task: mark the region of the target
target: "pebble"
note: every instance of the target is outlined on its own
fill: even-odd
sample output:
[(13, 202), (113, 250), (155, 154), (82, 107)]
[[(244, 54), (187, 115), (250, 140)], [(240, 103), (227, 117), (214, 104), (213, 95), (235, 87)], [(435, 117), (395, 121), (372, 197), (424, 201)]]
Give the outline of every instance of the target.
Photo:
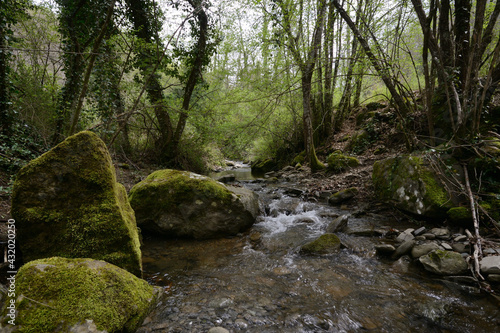
[(426, 228), (425, 227), (421, 227), (417, 229), (412, 233), (416, 236), (419, 236), (425, 232), (426, 230)]
[(430, 240), (434, 240), (436, 237), (436, 235), (431, 233), (425, 233), (421, 236), (423, 236), (427, 239)]
[(380, 244), (375, 246), (376, 252), (382, 255), (391, 255), (396, 249), (393, 245), (387, 244)]
[(215, 327), (211, 328), (208, 332), (209, 333), (228, 333), (230, 332), (226, 329), (222, 327)]

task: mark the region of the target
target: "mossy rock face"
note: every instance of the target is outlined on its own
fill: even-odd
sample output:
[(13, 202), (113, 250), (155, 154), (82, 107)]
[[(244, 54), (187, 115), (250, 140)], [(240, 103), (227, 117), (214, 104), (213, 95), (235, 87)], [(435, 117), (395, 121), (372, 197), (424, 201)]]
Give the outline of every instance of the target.
[(372, 139), (371, 141), (370, 133), (364, 129), (361, 129), (353, 134), (350, 138), (348, 143), (347, 144), (345, 150), (357, 153), (361, 153), (365, 151), (371, 143)]
[(271, 159), (266, 159), (264, 160), (260, 160), (253, 163), (252, 163), (251, 167), (252, 173), (263, 174), (271, 171), (275, 171), (277, 169), (277, 165), (275, 161)]
[(253, 224), (258, 213), (258, 196), (248, 189), (238, 188), (239, 192), (233, 193), (224, 185), (210, 178), (189, 172), (174, 170), (160, 170), (153, 173), (132, 188), (129, 195), (131, 205), (135, 211), (138, 225), (143, 229), (159, 233), (168, 237), (182, 237), (200, 239), (217, 238), (236, 234), (245, 230)]
[(419, 156), (404, 155), (379, 161), (374, 164), (372, 178), (376, 197), (386, 202), (393, 203), (399, 208), (408, 212), (430, 218), (441, 218), (446, 217), (446, 213), (452, 206), (451, 199), (444, 186), (440, 181), (437, 175), (424, 163), (424, 159)]
[(335, 151), (328, 156), (327, 160), (328, 166), (328, 170), (337, 173), (339, 173), (360, 165), (360, 161), (356, 158), (351, 156), (344, 155), (339, 151)]
[(447, 214), (450, 220), (455, 224), (466, 226), (471, 226), (473, 223), (472, 215), (471, 210), (465, 207), (453, 207), (453, 208), (448, 209)]
[(335, 253), (339, 251), (341, 247), (341, 242), (338, 236), (332, 233), (328, 233), (322, 235), (315, 240), (306, 244), (301, 247), (300, 252), (304, 254), (331, 254)]
[(304, 164), (305, 160), (305, 157), (306, 151), (303, 151), (300, 153), (293, 159), (292, 164), (294, 166), (298, 165), (299, 163), (300, 165)]
[(34, 160), (18, 172), (14, 185), (12, 199), (12, 215), (16, 222), (18, 240), (25, 262), (37, 259), (50, 257), (83, 258), (92, 258), (109, 262), (127, 270), (138, 276), (142, 275), (140, 243), (134, 213), (128, 201), (125, 188), (116, 181), (115, 171), (108, 151), (103, 141), (91, 132), (82, 132), (68, 138), (53, 149)]
[[(158, 298), (159, 292), (145, 281), (118, 267), (102, 261), (87, 259), (71, 259), (54, 257), (32, 261), (21, 267), (16, 277), (16, 303), (17, 315), (13, 332), (89, 332), (88, 327), (93, 327), (100, 332), (135, 332)], [(8, 327), (8, 309), (4, 306), (0, 323), (0, 327)]]

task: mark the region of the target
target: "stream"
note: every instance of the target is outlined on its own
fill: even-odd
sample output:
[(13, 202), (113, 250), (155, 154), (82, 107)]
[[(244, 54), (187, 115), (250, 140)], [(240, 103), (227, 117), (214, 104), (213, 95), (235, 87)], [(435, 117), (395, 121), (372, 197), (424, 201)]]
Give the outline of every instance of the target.
[[(144, 276), (151, 284), (162, 286), (165, 292), (160, 303), (137, 332), (206, 332), (213, 327), (220, 326), (231, 332), (436, 332), (494, 332), (500, 330), (500, 308), (498, 302), (489, 296), (472, 291), (459, 284), (426, 274), (423, 269), (404, 257), (397, 261), (377, 257), (374, 247), (380, 238), (338, 233), (346, 247), (336, 254), (323, 256), (306, 256), (298, 253), (300, 246), (322, 234), (334, 217), (351, 213), (326, 204), (305, 202), (285, 194), (284, 188), (293, 184), (268, 184), (254, 181), (248, 166), (231, 171), (242, 185), (257, 192), (265, 211), (249, 231), (236, 237), (201, 241), (177, 240), (162, 240), (150, 235), (144, 237), (143, 254)], [(350, 216), (349, 229), (386, 228), (396, 222), (392, 218), (374, 214), (368, 214), (357, 218)]]

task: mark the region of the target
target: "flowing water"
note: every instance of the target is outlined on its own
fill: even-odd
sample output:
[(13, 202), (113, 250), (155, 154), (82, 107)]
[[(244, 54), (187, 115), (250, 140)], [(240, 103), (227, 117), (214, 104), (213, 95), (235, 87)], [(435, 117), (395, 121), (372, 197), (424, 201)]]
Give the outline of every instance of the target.
[[(165, 241), (147, 235), (143, 249), (145, 275), (151, 283), (162, 286), (165, 291), (162, 301), (138, 332), (207, 332), (211, 327), (220, 326), (232, 332), (414, 332), (495, 332), (500, 330), (500, 308), (497, 301), (488, 296), (465, 290), (462, 286), (427, 275), (421, 269), (404, 258), (395, 262), (376, 257), (374, 246), (379, 238), (338, 234), (347, 247), (335, 255), (319, 256), (307, 256), (297, 253), (300, 246), (322, 234), (334, 216), (349, 213), (326, 205), (305, 202), (285, 195), (279, 185), (268, 185), (247, 182), (245, 186), (258, 192), (266, 210), (249, 232), (232, 238), (202, 241), (173, 240)], [(389, 218), (370, 214), (362, 218), (349, 217), (349, 228), (380, 228), (388, 224)], [(250, 180), (248, 167), (240, 170), (246, 180)]]

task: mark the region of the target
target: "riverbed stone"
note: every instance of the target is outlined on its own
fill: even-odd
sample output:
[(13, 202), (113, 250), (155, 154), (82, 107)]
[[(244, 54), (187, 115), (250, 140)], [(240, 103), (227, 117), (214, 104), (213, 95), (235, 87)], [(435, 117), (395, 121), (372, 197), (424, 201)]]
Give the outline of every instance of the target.
[(128, 201), (125, 188), (116, 181), (115, 170), (105, 143), (94, 133), (85, 131), (69, 137), (51, 150), (29, 163), (18, 172), (13, 188), (12, 203), (12, 215), (16, 221), (17, 237), (25, 262), (37, 259), (57, 256), (71, 258), (90, 258), (107, 261), (129, 271), (138, 276), (142, 274), (141, 254), (139, 236), (134, 213)]
[(247, 189), (226, 186), (208, 177), (185, 171), (171, 170), (167, 169), (154, 172), (141, 182), (132, 188), (129, 195), (130, 202), (135, 211), (138, 225), (143, 229), (160, 234), (166, 237), (182, 237), (200, 239), (218, 238), (237, 234), (249, 228), (254, 223), (259, 212), (258, 197), (254, 192)]
[(394, 257), (392, 258), (398, 258), (409, 253), (411, 251), (415, 244), (415, 242), (413, 239), (409, 239), (409, 240), (404, 241), (396, 250), (392, 256)]
[(426, 255), (431, 252), (435, 250), (439, 250), (440, 248), (438, 244), (434, 242), (425, 242), (427, 243), (419, 244), (417, 245), (412, 248), (411, 253), (412, 257), (415, 258), (419, 258), (424, 255)]
[(451, 251), (439, 250), (434, 250), (428, 254), (420, 257), (419, 260), (427, 271), (440, 275), (457, 275), (465, 273), (467, 270), (468, 266), (465, 260), (459, 253)]
[(347, 227), (348, 221), (350, 216), (346, 214), (338, 217), (330, 223), (327, 227), (326, 231), (327, 233), (344, 232)]
[(222, 327), (215, 327), (211, 328), (208, 332), (209, 333), (228, 333), (230, 332), (226, 329)]
[(411, 240), (412, 240), (416, 237), (413, 234), (414, 229), (413, 228), (409, 228), (404, 231), (397, 236), (396, 239), (397, 242), (405, 242)]
[(500, 274), (500, 256), (487, 256), (489, 257), (484, 257), (480, 262), (480, 267), (481, 273), (486, 274)]
[[(16, 305), (17, 313), (15, 331), (23, 332), (134, 332), (155, 304), (162, 289), (150, 286), (147, 282), (116, 266), (102, 261), (87, 259), (73, 259), (54, 257), (29, 262), (20, 268), (16, 277)], [(3, 308), (0, 323), (0, 332), (5, 324), (6, 308)]]
[(394, 203), (397, 207), (410, 213), (430, 218), (441, 218), (446, 217), (447, 210), (451, 208), (450, 197), (444, 186), (438, 177), (422, 156), (412, 155), (403, 155), (375, 162), (373, 169), (372, 180), (374, 185), (375, 195), (383, 201)]
[(437, 237), (435, 238), (444, 239), (448, 239), (451, 237), (451, 233), (449, 229), (447, 228), (434, 228), (430, 230), (430, 233), (435, 235)]
[(396, 249), (393, 245), (389, 244), (376, 244), (375, 247), (376, 252), (381, 255), (392, 255), (395, 251)]
[(335, 253), (339, 251), (341, 247), (341, 242), (337, 235), (332, 233), (328, 233), (322, 235), (313, 241), (306, 244), (301, 247), (300, 252), (304, 254), (330, 254)]

